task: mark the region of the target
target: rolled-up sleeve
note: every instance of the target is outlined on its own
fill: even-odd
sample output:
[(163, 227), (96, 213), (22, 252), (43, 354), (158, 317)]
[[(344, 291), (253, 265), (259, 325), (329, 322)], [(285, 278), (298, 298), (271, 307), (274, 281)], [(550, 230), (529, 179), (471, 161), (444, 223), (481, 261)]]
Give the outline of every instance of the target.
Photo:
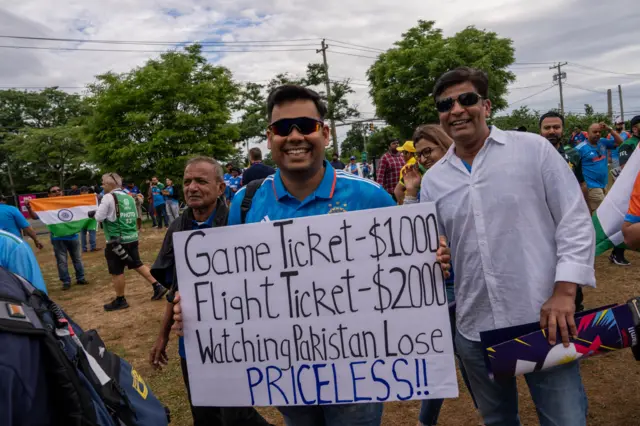
[(553, 217), (556, 227), (555, 238), (557, 249), (557, 262), (555, 282), (565, 281), (592, 287), (596, 285), (594, 268), (595, 246), (595, 234), (594, 227), (579, 184), (561, 156), (556, 153), (550, 143), (546, 144), (542, 155), (541, 170), (548, 207)]

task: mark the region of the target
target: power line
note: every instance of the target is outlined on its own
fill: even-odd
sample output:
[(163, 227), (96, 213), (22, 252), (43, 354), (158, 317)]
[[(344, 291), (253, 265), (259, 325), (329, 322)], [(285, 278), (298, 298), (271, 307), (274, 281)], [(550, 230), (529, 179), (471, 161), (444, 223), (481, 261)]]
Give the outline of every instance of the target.
[(329, 52), (335, 54), (339, 54), (349, 56), (366, 58), (373, 59), (378, 59), (378, 57), (369, 56), (354, 54), (352, 54), (344, 52), (338, 52), (334, 50), (330, 50)]
[(590, 92), (600, 94), (605, 94), (606, 96), (606, 92), (603, 92), (590, 89), (582, 87), (577, 85), (567, 83), (563, 83), (567, 86)]
[(554, 85), (552, 85), (536, 93), (526, 97), (510, 103), (509, 106), (513, 106), (515, 104), (526, 100), (536, 96), (545, 92), (556, 86)]
[[(139, 49), (135, 50), (123, 49), (108, 49), (86, 48), (72, 48), (52, 47), (30, 46), (22, 46), (0, 45), (0, 48), (19, 49), (47, 50), (66, 51), (81, 51), (104, 52), (142, 53), (164, 53), (171, 52), (171, 50), (153, 50)], [(306, 51), (315, 51), (315, 49), (309, 49), (306, 48), (302, 49), (262, 49), (254, 50), (256, 49), (234, 50), (202, 50), (201, 53), (234, 53), (257, 52), (283, 52)]]
[(358, 47), (360, 48), (364, 48), (369, 50), (381, 52), (386, 52), (386, 50), (381, 49), (372, 47), (355, 44), (332, 39), (327, 39), (325, 40), (335, 43)]
[(580, 64), (573, 62), (568, 63), (573, 66), (576, 66), (595, 71), (603, 73), (607, 73), (617, 75), (636, 77), (640, 78), (640, 74), (628, 73), (622, 73), (613, 71), (605, 70), (588, 66)]
[(78, 39), (68, 38), (34, 37), (30, 36), (0, 35), (0, 38), (11, 39), (50, 41), (75, 42), (84, 43), (110, 44), (155, 45), (165, 45), (188, 44), (192, 44), (196, 43), (204, 45), (212, 44), (213, 45), (218, 44), (223, 45), (227, 44), (262, 43), (274, 43), (293, 42), (316, 41), (320, 38), (289, 39), (275, 40), (257, 40), (235, 41), (194, 41), (190, 40), (176, 41), (143, 41), (121, 40)]
[(524, 89), (535, 88), (540, 87), (547, 86), (547, 82), (542, 84), (533, 85), (529, 86), (513, 87), (508, 87), (508, 90), (519, 90)]

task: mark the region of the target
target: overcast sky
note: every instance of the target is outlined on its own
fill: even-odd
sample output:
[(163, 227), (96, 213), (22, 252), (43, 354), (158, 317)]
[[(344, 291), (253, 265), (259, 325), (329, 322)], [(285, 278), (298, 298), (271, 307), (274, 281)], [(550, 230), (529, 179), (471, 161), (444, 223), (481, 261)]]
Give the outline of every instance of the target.
[[(637, 0), (614, 0), (607, 3), (600, 0), (453, 0), (446, 1), (422, 0), (385, 1), (381, 0), (216, 0), (104, 0), (100, 1), (0, 0), (0, 35), (11, 35), (98, 40), (151, 40), (155, 41), (212, 40), (230, 41), (316, 39), (310, 42), (296, 42), (291, 44), (319, 43), (319, 37), (385, 50), (419, 19), (432, 20), (449, 36), (469, 25), (497, 32), (500, 36), (513, 38), (516, 50), (516, 63), (537, 63), (533, 65), (515, 65), (511, 68), (517, 76), (508, 98), (514, 108), (525, 104), (535, 109), (545, 110), (559, 106), (559, 95), (557, 86), (538, 94), (551, 85), (553, 73), (548, 67), (555, 61), (566, 61), (565, 111), (582, 112), (584, 103), (591, 103), (597, 111), (606, 112), (606, 89), (614, 89), (614, 113), (619, 114), (617, 85), (622, 84), (626, 119), (640, 112), (640, 12)], [(134, 53), (13, 49), (4, 46), (59, 47), (90, 49), (136, 49), (159, 50), (165, 46), (131, 46), (6, 39), (0, 40), (0, 88), (59, 85), (69, 91), (92, 82), (94, 75), (108, 71), (123, 72), (141, 64), (158, 53)], [(313, 50), (290, 52), (210, 53), (209, 61), (229, 67), (237, 80), (263, 82), (282, 72), (303, 75), (307, 63), (321, 61), (322, 57)], [(377, 54), (372, 52), (337, 48), (337, 43), (329, 42), (328, 59), (332, 78), (352, 78), (356, 92), (351, 100), (359, 105), (364, 117), (372, 117), (375, 111), (369, 99), (365, 73)], [(308, 45), (286, 49), (315, 49)], [(346, 56), (334, 52), (348, 53), (367, 57)]]

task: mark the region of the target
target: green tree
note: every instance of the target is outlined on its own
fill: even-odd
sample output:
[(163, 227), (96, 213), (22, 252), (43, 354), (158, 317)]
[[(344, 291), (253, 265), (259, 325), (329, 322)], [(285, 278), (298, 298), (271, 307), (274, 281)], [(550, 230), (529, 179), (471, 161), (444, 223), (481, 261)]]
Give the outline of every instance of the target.
[[(77, 94), (70, 94), (53, 87), (39, 92), (31, 92), (11, 90), (0, 91), (0, 167), (6, 171), (0, 180), (0, 189), (14, 193), (43, 189), (50, 183), (55, 182), (63, 187), (68, 180), (74, 178), (76, 173), (87, 167), (84, 140), (81, 134), (83, 121), (89, 111), (87, 103)], [(77, 158), (82, 158), (82, 166), (77, 165)], [(73, 152), (68, 152), (68, 148), (73, 148)], [(72, 140), (71, 146), (66, 145)]]
[(87, 153), (85, 146), (83, 130), (81, 126), (68, 125), (55, 127), (39, 128), (26, 128), (22, 131), (7, 138), (5, 143), (13, 161), (17, 161), (29, 164), (37, 178), (28, 186), (28, 190), (44, 190), (49, 184), (56, 184), (64, 189), (66, 183), (77, 175), (83, 169), (87, 170), (90, 166), (86, 163)]
[(445, 72), (459, 66), (469, 66), (481, 69), (487, 72), (490, 84), (489, 94), (493, 107), (493, 111), (499, 111), (507, 106), (506, 96), (508, 83), (515, 81), (515, 75), (506, 69), (514, 62), (514, 50), (511, 39), (501, 38), (495, 33), (468, 27), (451, 37), (443, 37), (442, 30), (435, 28), (435, 22), (420, 20), (417, 26), (404, 33), (402, 40), (395, 43), (395, 47), (382, 54), (367, 72), (371, 88), (370, 93), (376, 107), (377, 116), (398, 129), (404, 138), (409, 138), (417, 125), (438, 121), (438, 116), (432, 95), (436, 79)]
[(491, 120), (492, 124), (495, 124), (498, 128), (506, 130), (511, 130), (524, 125), (529, 132), (539, 133), (539, 128), (538, 124), (541, 113), (536, 110), (531, 110), (526, 106), (521, 106), (521, 107), (513, 111), (508, 115), (504, 115), (495, 117)]
[(359, 154), (365, 151), (365, 123), (355, 123), (347, 133), (341, 145), (341, 151), (342, 157), (346, 157)]
[(401, 132), (392, 126), (387, 126), (382, 128), (376, 128), (372, 134), (368, 137), (367, 150), (369, 158), (380, 158), (384, 153), (388, 151), (389, 145), (392, 140), (401, 138)]
[(121, 74), (109, 73), (97, 76), (97, 82), (90, 86), (91, 100), (94, 110), (87, 127), (88, 138), (94, 160), (102, 169), (126, 172), (135, 179), (147, 178), (154, 174), (162, 176), (181, 176), (186, 159), (196, 154), (225, 159), (235, 152), (234, 144), (240, 137), (238, 125), (230, 123), (232, 108), (238, 101), (239, 87), (233, 82), (230, 70), (208, 64), (198, 44), (186, 47), (184, 52), (168, 52), (127, 73)]
[(260, 142), (266, 139), (266, 131), (268, 124), (266, 110), (266, 103), (265, 86), (254, 83), (247, 83), (241, 88), (240, 95), (240, 99), (237, 107), (242, 113), (239, 124), (240, 136), (240, 140), (245, 141), (251, 139), (255, 139)]

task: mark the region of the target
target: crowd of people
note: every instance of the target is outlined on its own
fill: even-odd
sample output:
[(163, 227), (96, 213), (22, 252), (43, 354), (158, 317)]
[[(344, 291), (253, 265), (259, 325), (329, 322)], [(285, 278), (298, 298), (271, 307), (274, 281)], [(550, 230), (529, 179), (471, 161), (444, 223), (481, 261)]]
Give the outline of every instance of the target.
[[(481, 420), (484, 425), (519, 425), (518, 393), (515, 379), (495, 382), (487, 373), (479, 332), (533, 322), (548, 330), (548, 342), (567, 345), (576, 332), (574, 314), (584, 308), (583, 287), (596, 287), (594, 266), (595, 236), (591, 215), (603, 201), (611, 179), (615, 178), (637, 145), (640, 134), (640, 116), (632, 118), (630, 133), (618, 119), (613, 129), (604, 123), (593, 123), (585, 133), (579, 129), (564, 141), (564, 117), (553, 110), (540, 117), (538, 134), (519, 131), (504, 131), (488, 124), (492, 106), (487, 75), (481, 70), (461, 66), (446, 73), (437, 80), (433, 95), (440, 123), (419, 125), (410, 142), (390, 141), (388, 150), (380, 159), (374, 182), (369, 165), (353, 157), (344, 165), (335, 154), (331, 162), (324, 158), (331, 134), (325, 121), (327, 109), (317, 92), (301, 86), (283, 85), (269, 94), (267, 142), (277, 169), (264, 166), (259, 148), (249, 150), (250, 166), (244, 171), (229, 162), (224, 167), (211, 157), (196, 157), (188, 161), (184, 170), (182, 190), (186, 207), (180, 212), (177, 191), (169, 178), (164, 185), (152, 177), (147, 196), (155, 227), (168, 228), (161, 248), (151, 268), (142, 263), (138, 251), (142, 196), (135, 186), (124, 185), (118, 173), (103, 174), (101, 205), (90, 215), (103, 224), (106, 240), (105, 257), (117, 297), (103, 308), (108, 311), (126, 308), (124, 269), (133, 269), (152, 286), (152, 300), (167, 299), (160, 331), (148, 359), (159, 370), (169, 362), (166, 351), (172, 328), (179, 337), (180, 364), (188, 393), (189, 381), (182, 331), (182, 313), (172, 235), (180, 231), (211, 228), (334, 213), (328, 205), (341, 203), (345, 212), (427, 202), (436, 203), (441, 240), (436, 257), (445, 273), (455, 351), (462, 376)], [(577, 361), (525, 376), (541, 425), (586, 426), (588, 402)], [(278, 407), (288, 426), (381, 425), (383, 403)], [(36, 260), (14, 265), (4, 251), (26, 250), (21, 229), (41, 246), (29, 224), (0, 204), (0, 224), (16, 219), (14, 228), (0, 227), (0, 263), (44, 287)], [(265, 425), (269, 424), (253, 407), (201, 407), (190, 404), (194, 425)], [(52, 241), (64, 289), (72, 284), (67, 268), (67, 253), (71, 256), (78, 285), (87, 284), (81, 259), (81, 246), (77, 235)], [(622, 230), (630, 247), (640, 247), (640, 194), (636, 194)], [(423, 400), (418, 422), (422, 425), (436, 425), (443, 400)], [(618, 266), (629, 266), (623, 250), (615, 249), (609, 259)], [(243, 207), (249, 184), (255, 181), (248, 211)], [(49, 197), (62, 195), (59, 186), (49, 188)], [(32, 219), (38, 217), (29, 206)]]

